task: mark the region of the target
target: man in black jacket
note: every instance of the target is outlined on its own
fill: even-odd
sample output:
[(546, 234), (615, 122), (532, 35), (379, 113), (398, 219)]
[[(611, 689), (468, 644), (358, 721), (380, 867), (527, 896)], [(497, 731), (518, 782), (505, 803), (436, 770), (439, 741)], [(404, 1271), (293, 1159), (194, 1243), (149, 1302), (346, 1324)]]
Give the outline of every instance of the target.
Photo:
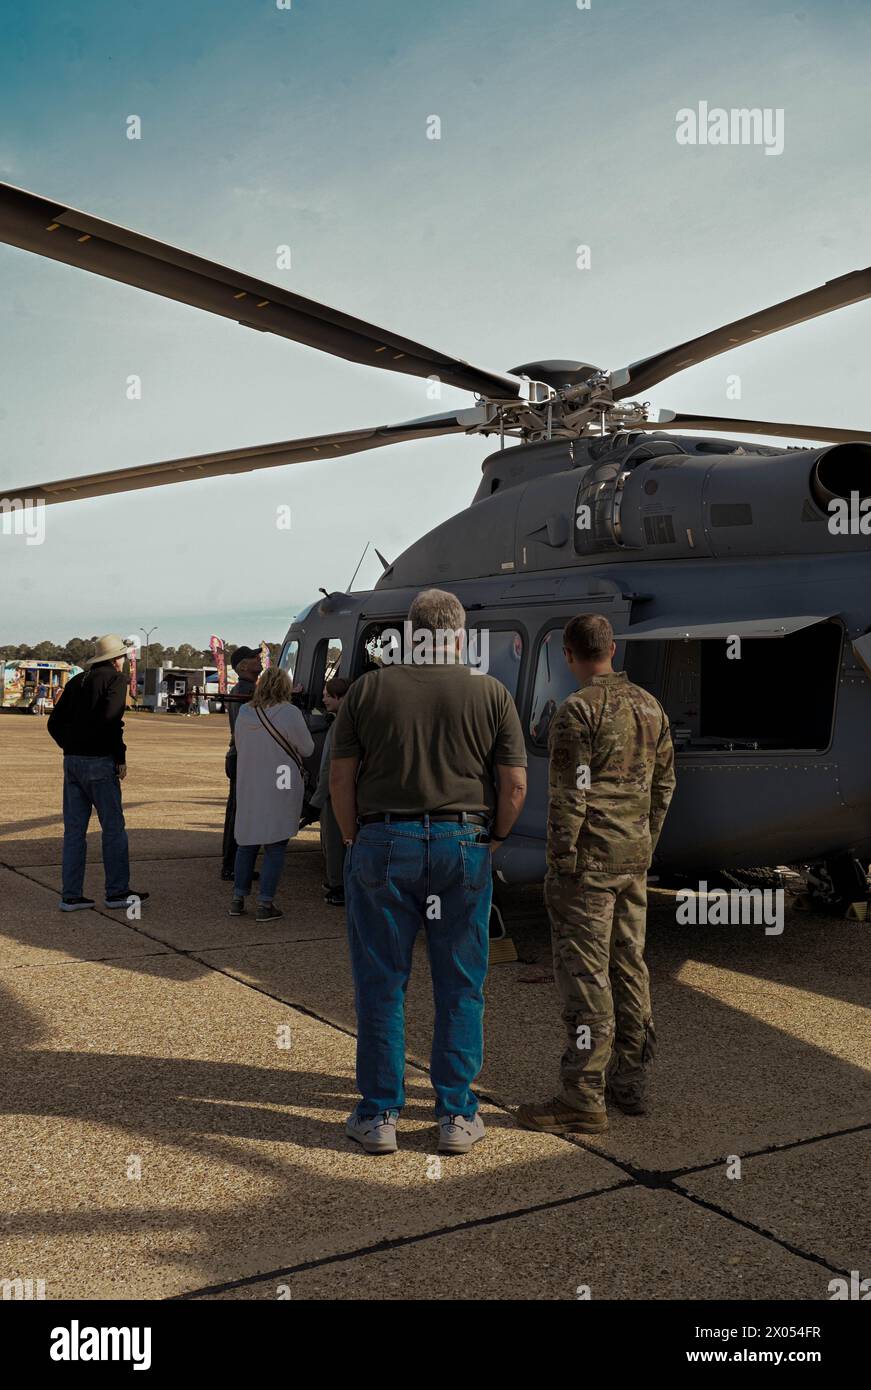
[(87, 831), (92, 809), (96, 808), (102, 830), (102, 852), (105, 875), (105, 907), (127, 908), (132, 899), (145, 900), (149, 894), (130, 890), (128, 841), (123, 814), (120, 782), (126, 775), (126, 751), (123, 739), (123, 716), (125, 712), (127, 683), (122, 671), (127, 650), (120, 637), (113, 634), (98, 639), (95, 656), (85, 664), (86, 669), (68, 682), (48, 721), (48, 731), (64, 752), (64, 779), (63, 802), (64, 828), (61, 911), (72, 911), (95, 907), (95, 901), (83, 896)]

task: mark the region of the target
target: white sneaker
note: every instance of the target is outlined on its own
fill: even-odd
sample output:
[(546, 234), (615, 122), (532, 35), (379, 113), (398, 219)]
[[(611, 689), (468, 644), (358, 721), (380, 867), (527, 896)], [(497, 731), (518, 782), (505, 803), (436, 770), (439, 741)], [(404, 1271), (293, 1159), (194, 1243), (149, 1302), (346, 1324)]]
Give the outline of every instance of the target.
[(347, 1135), (360, 1143), (366, 1152), (372, 1154), (393, 1153), (397, 1151), (396, 1123), (399, 1114), (398, 1110), (389, 1110), (370, 1117), (359, 1117), (355, 1110), (346, 1121), (345, 1131)]
[(467, 1154), (474, 1144), (485, 1137), (485, 1127), (480, 1115), (477, 1111), (471, 1118), (460, 1115), (447, 1115), (439, 1118), (439, 1139), (437, 1152), (441, 1153), (460, 1154)]

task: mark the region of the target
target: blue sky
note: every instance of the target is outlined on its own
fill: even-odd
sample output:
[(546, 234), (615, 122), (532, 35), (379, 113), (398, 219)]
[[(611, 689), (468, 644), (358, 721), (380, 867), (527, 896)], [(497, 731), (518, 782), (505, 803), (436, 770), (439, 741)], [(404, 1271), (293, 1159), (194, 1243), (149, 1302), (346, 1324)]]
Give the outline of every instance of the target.
[[(593, 0), (587, 12), (570, 0), (442, 0), (294, 0), (288, 12), (269, 0), (125, 3), (79, 0), (74, 8), (34, 0), (0, 17), (0, 178), (286, 286), (496, 371), (539, 357), (572, 357), (612, 368), (871, 262), (867, 72), (871, 11), (861, 4), (736, 0), (728, 5), (685, 0)], [(324, 588), (345, 587), (368, 540), (391, 558), (473, 495), (488, 443), (465, 437), (47, 509), (45, 545), (0, 536), (0, 643), (157, 625), (163, 641), (280, 640), (292, 614)], [(421, 381), (366, 369), (0, 245), (0, 495), (25, 482), (407, 418), (472, 401), (447, 387), (434, 405)], [(653, 392), (657, 406), (870, 428), (871, 303), (802, 326), (682, 374)], [(675, 112), (698, 104), (784, 108), (786, 143), (778, 158), (753, 147), (678, 147)], [(357, 584), (374, 583), (380, 567), (370, 551)], [(292, 507), (292, 530), (275, 530), (277, 505)], [(276, 246), (291, 245), (292, 270), (276, 270)], [(125, 399), (128, 375), (142, 377), (142, 401)], [(141, 116), (143, 139), (126, 140), (127, 115)], [(591, 245), (592, 269), (576, 269), (575, 247)], [(742, 400), (726, 399), (726, 377), (740, 374)], [(440, 115), (442, 140), (426, 140), (426, 120)]]

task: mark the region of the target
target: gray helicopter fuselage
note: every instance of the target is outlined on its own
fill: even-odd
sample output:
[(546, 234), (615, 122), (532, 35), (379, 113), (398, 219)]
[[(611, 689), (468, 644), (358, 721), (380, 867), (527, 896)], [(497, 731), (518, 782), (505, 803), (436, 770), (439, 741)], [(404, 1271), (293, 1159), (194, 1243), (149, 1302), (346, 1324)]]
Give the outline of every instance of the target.
[[(871, 448), (862, 444), (787, 451), (721, 440), (633, 436), (622, 440), (561, 441), (500, 451), (485, 461), (481, 486), (471, 506), (426, 534), (398, 558), (371, 592), (331, 596), (292, 623), (282, 655), (306, 690), (313, 727), (328, 647), (348, 678), (366, 668), (366, 649), (384, 627), (400, 627), (415, 593), (433, 584), (454, 591), (466, 608), (468, 629), (487, 635), (490, 671), (511, 688), (526, 733), (529, 757), (529, 795), (515, 832), (497, 856), (496, 869), (507, 882), (534, 882), (543, 876), (547, 802), (547, 723), (572, 686), (562, 658), (560, 635), (567, 618), (581, 611), (607, 614), (619, 639), (615, 664), (656, 695), (669, 713), (676, 745), (677, 789), (658, 849), (657, 864), (677, 871), (812, 862), (849, 850), (871, 858), (871, 682), (867, 670), (871, 604), (871, 536), (862, 533), (860, 502), (871, 493)], [(832, 523), (832, 499), (841, 500), (842, 530)]]

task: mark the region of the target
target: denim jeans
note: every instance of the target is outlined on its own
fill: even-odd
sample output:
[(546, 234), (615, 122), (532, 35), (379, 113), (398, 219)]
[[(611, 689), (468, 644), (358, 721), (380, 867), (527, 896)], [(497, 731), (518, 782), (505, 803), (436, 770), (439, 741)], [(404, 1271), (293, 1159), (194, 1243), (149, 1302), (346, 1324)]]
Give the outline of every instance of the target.
[[(263, 905), (272, 904), (283, 866), (288, 839), (263, 846), (263, 856), (260, 873), (258, 902)], [(235, 896), (244, 898), (250, 893), (255, 862), (260, 845), (239, 845), (236, 850), (234, 892)]]
[(346, 856), (344, 872), (348, 930), (358, 1027), (357, 1058), (358, 1115), (365, 1117), (403, 1106), (405, 1061), (404, 1008), (415, 937), (422, 926), (426, 933), (435, 1009), (430, 1072), (436, 1096), (436, 1115), (474, 1115), (479, 1104), (471, 1086), (483, 1063), (483, 987), (488, 965), (488, 933), (492, 888), (490, 852), (482, 826), (443, 821), (396, 821), (363, 825)]
[(64, 829), (62, 867), (63, 897), (82, 897), (86, 862), (86, 836), (92, 808), (96, 809), (102, 830), (102, 854), (105, 876), (106, 898), (120, 898), (129, 893), (129, 863), (128, 840), (122, 807), (121, 786), (113, 758), (66, 755), (64, 761), (63, 807)]

